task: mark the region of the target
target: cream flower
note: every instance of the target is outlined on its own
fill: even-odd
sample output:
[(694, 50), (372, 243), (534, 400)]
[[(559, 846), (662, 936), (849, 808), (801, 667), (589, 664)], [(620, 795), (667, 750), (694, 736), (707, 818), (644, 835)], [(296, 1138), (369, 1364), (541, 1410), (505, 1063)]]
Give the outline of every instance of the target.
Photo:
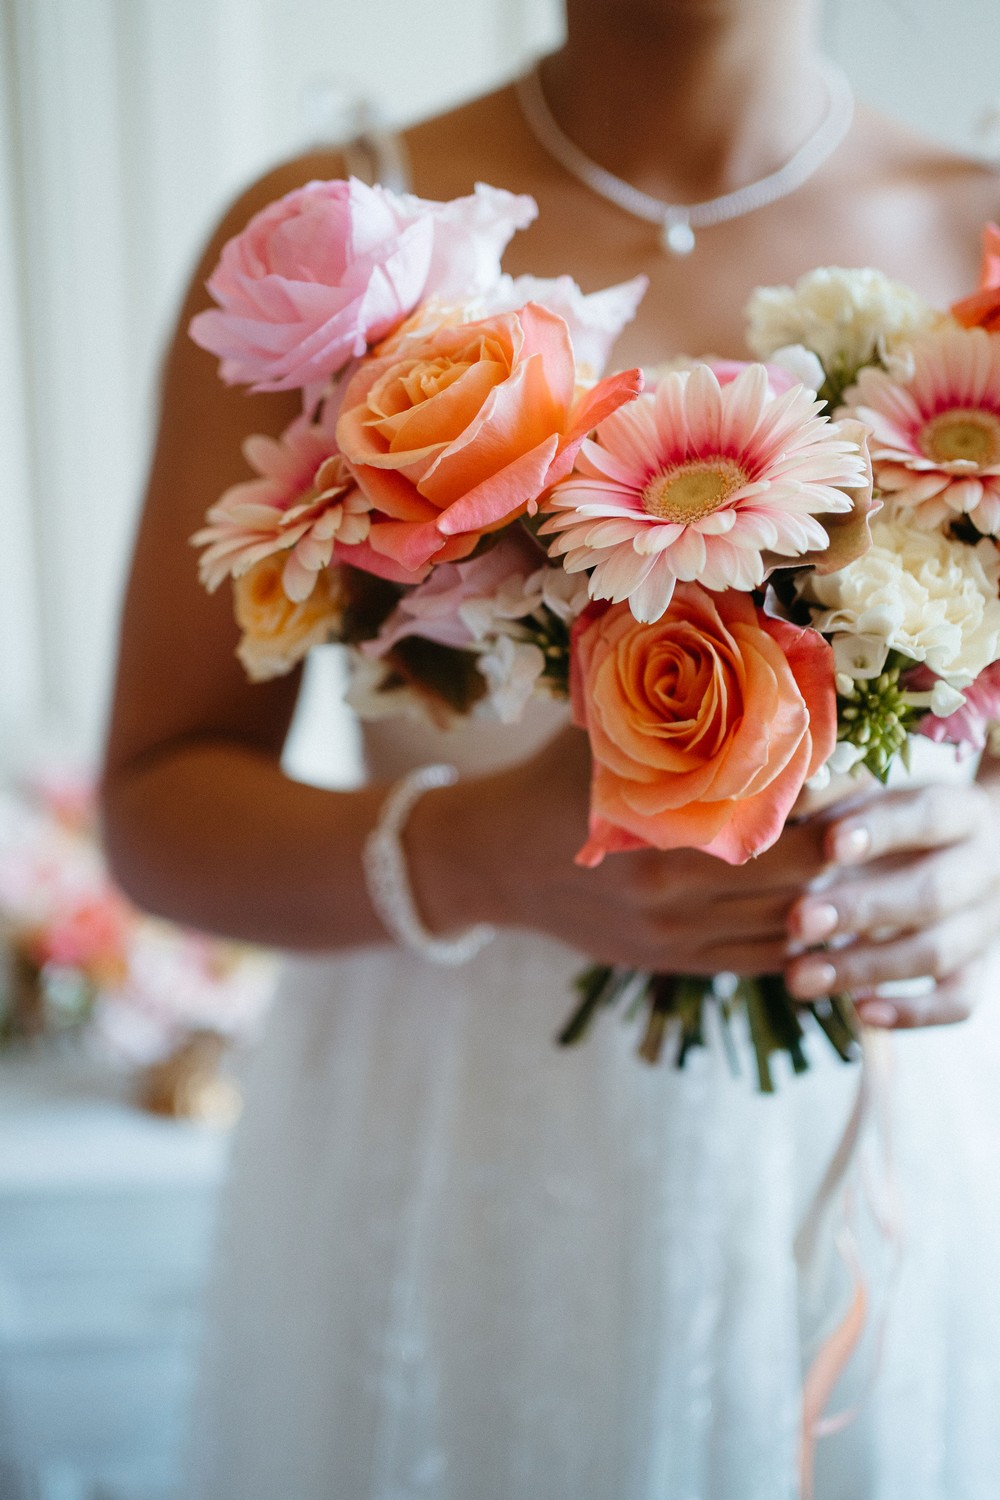
[(498, 634), (489, 650), (482, 653), (478, 660), (478, 668), (487, 683), (487, 697), (476, 707), (480, 714), (485, 707), (502, 723), (518, 723), (529, 701), (541, 687), (547, 659), (540, 647), (533, 642), (515, 639), (508, 634)]
[(938, 314), (911, 289), (876, 270), (829, 267), (812, 270), (797, 280), (794, 288), (787, 286), (758, 288), (746, 306), (748, 347), (758, 358), (766, 360), (790, 345), (801, 345), (817, 355), (830, 382), (839, 389), (854, 378), (861, 367), (876, 360), (883, 361), (893, 346), (932, 326)]
[(518, 622), (525, 622), (525, 626), (544, 625), (547, 612), (566, 625), (571, 624), (589, 603), (587, 579), (573, 576), (560, 567), (548, 565), (535, 570), (528, 575), (512, 574), (502, 582), (492, 595), (469, 599), (461, 608), (461, 615), (476, 642), (487, 642), (498, 634), (518, 634)]
[(954, 687), (963, 688), (1000, 655), (1000, 554), (994, 544), (985, 540), (973, 546), (954, 541), (940, 533), (920, 530), (902, 519), (878, 519), (872, 526), (872, 548), (841, 571), (823, 576), (806, 574), (800, 586), (803, 598), (820, 608), (813, 613), (813, 625), (831, 637), (838, 670), (852, 677), (878, 675), (891, 649), (925, 664)]
[(550, 676), (548, 651), (559, 659), (563, 653), (558, 627), (570, 627), (589, 603), (587, 579), (570, 575), (561, 568), (546, 565), (525, 577), (511, 576), (490, 599), (471, 600), (461, 613), (481, 648), (477, 666), (488, 687), (487, 695), (476, 711), (491, 713), (503, 723), (518, 723), (530, 697), (539, 695), (562, 696), (565, 690), (559, 675)]
[(667, 611), (677, 580), (697, 581), (710, 590), (751, 589), (764, 582), (765, 556), (793, 559), (830, 544), (816, 513), (846, 513), (855, 508), (843, 488), (863, 485), (867, 470), (858, 446), (822, 417), (812, 393), (798, 385), (775, 397), (764, 366), (751, 364), (726, 384), (706, 365), (665, 375), (653, 391), (599, 423), (595, 439), (584, 443), (572, 475), (554, 488), (542, 507), (551, 514), (539, 533), (556, 538), (549, 549), (570, 573), (592, 570), (590, 597), (628, 602), (636, 620), (653, 623)]
[(964, 513), (983, 534), (1000, 535), (1000, 336), (978, 328), (948, 328), (914, 341), (910, 347), (911, 368), (903, 378), (870, 368), (861, 371), (856, 385), (845, 392), (846, 410), (873, 429), (869, 443), (876, 484), (899, 506), (907, 508), (918, 526), (932, 527), (948, 523)]
[(243, 633), (236, 653), (252, 681), (262, 681), (285, 674), (307, 655), (310, 649), (331, 639), (337, 632), (342, 621), (344, 600), (335, 574), (327, 569), (313, 576), (313, 589), (305, 601), (291, 601), (283, 586), (281, 560), (272, 556), (264, 558), (234, 581), (234, 607), (236, 620)]

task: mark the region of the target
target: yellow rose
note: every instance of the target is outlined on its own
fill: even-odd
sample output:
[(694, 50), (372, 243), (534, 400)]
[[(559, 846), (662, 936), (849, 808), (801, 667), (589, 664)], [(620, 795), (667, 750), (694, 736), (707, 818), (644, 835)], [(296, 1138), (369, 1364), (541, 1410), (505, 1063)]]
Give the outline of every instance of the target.
[(284, 557), (272, 555), (262, 560), (233, 582), (235, 618), (243, 633), (236, 653), (252, 681), (262, 681), (287, 673), (316, 645), (324, 643), (338, 632), (343, 614), (343, 591), (335, 574), (328, 570), (319, 571), (311, 594), (301, 602), (291, 601), (285, 592), (282, 581)]

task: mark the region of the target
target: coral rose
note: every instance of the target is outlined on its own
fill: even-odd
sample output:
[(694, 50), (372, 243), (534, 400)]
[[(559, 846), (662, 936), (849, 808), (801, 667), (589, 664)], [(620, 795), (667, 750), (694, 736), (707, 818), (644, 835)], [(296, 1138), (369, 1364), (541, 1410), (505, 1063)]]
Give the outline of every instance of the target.
[(564, 319), (568, 326), (578, 369), (594, 380), (603, 373), (615, 343), (627, 323), (631, 321), (648, 287), (648, 279), (645, 275), (586, 294), (568, 274), (549, 279), (523, 274), (516, 278), (504, 274), (484, 298), (483, 316), (521, 309), (529, 301), (547, 308)]
[(577, 389), (574, 355), (565, 320), (532, 302), (523, 309), (464, 324), (445, 323), (422, 336), (401, 341), (386, 356), (364, 362), (347, 384), (336, 438), (360, 485), (380, 515), (372, 517), (369, 546), (411, 571), (469, 555), (483, 534), (497, 529), (534, 507), (542, 491), (568, 472), (581, 442), (596, 423), (639, 393), (642, 377), (637, 369), (613, 375), (582, 392)]
[(236, 653), (252, 681), (263, 681), (289, 672), (314, 646), (326, 642), (336, 634), (342, 621), (344, 600), (335, 573), (327, 569), (318, 573), (311, 594), (303, 601), (290, 600), (283, 585), (284, 558), (270, 554), (234, 580), (234, 613), (243, 634)]
[(576, 860), (587, 867), (600, 863), (606, 853), (644, 847), (700, 849), (737, 865), (774, 844), (804, 783), (827, 759), (836, 741), (836, 701), (832, 650), (818, 633), (768, 616), (740, 591), (712, 594), (697, 584), (680, 583), (665, 615), (652, 625), (637, 622), (626, 605), (592, 607), (577, 621), (572, 638), (571, 684), (574, 720), (588, 731), (593, 757), (590, 836)]

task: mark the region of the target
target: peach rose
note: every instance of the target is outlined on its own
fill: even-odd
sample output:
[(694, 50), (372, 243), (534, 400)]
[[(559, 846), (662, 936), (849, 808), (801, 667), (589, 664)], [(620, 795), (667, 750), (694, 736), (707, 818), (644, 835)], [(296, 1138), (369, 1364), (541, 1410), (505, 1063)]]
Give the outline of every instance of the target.
[(336, 634), (343, 615), (343, 596), (335, 573), (325, 569), (318, 574), (312, 591), (304, 601), (292, 601), (285, 592), (282, 580), (284, 560), (280, 555), (270, 555), (256, 564), (233, 582), (235, 618), (243, 633), (236, 653), (252, 681), (263, 681), (287, 673), (316, 645), (321, 644)]
[(577, 621), (572, 637), (571, 686), (575, 722), (588, 730), (594, 761), (589, 839), (576, 858), (582, 865), (596, 866), (608, 852), (648, 847), (701, 849), (736, 865), (774, 844), (804, 783), (827, 759), (837, 739), (833, 651), (817, 632), (768, 617), (747, 595), (734, 591), (713, 594), (694, 583), (680, 583), (665, 615), (653, 624), (637, 623), (626, 604), (591, 608)]
[(582, 441), (599, 420), (639, 394), (642, 376), (636, 369), (611, 376), (582, 393), (577, 390), (573, 349), (564, 319), (532, 302), (520, 310), (465, 324), (444, 323), (423, 336), (398, 341), (386, 356), (365, 361), (346, 386), (336, 438), (358, 481), (380, 515), (373, 516), (368, 545), (411, 571), (468, 556), (484, 533), (497, 529), (534, 507), (543, 490), (567, 473)]

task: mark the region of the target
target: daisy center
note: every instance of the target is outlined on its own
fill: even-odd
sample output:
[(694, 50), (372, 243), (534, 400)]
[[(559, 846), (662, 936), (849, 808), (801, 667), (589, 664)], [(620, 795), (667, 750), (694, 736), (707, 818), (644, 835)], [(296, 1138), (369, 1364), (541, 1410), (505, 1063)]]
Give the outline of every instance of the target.
[(919, 446), (926, 456), (939, 463), (966, 461), (983, 468), (1000, 462), (1000, 419), (994, 413), (978, 409), (968, 410), (952, 410), (941, 413), (929, 421), (919, 433)]
[(709, 515), (723, 506), (735, 492), (748, 482), (749, 476), (735, 460), (721, 457), (685, 462), (653, 476), (642, 491), (642, 505), (647, 514), (668, 522), (687, 524)]

